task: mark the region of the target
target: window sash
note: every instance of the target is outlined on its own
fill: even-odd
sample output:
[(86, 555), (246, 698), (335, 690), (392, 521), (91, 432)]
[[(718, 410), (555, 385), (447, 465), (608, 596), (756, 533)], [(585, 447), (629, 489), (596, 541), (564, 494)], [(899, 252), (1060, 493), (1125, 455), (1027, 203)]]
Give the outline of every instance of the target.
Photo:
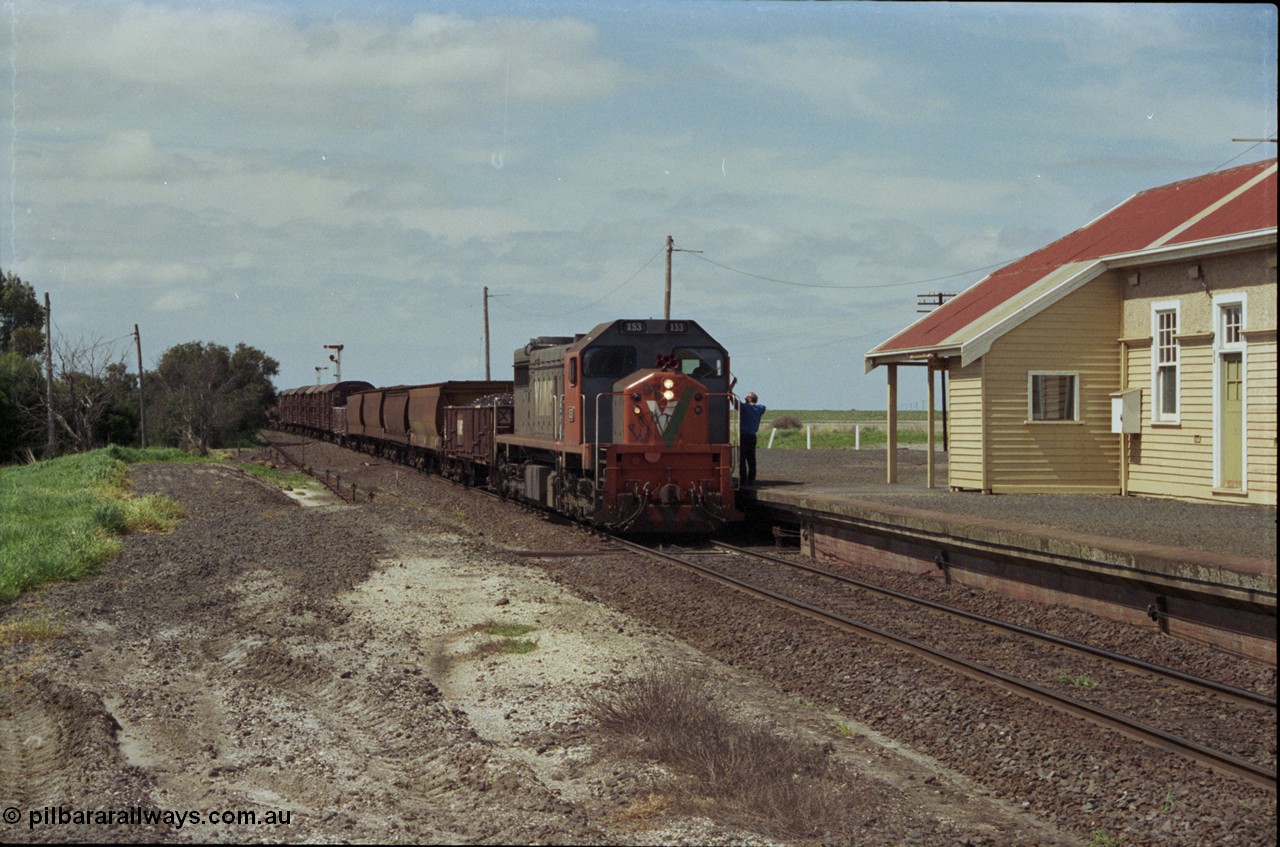
[(1159, 422), (1174, 422), (1178, 420), (1180, 400), (1179, 392), (1180, 374), (1180, 347), (1177, 337), (1179, 326), (1179, 310), (1175, 304), (1160, 304), (1153, 308), (1154, 351), (1152, 377), (1152, 420)]
[(1078, 421), (1078, 377), (1077, 373), (1031, 372), (1029, 376), (1029, 404), (1031, 421)]
[(1241, 303), (1236, 302), (1220, 305), (1220, 347), (1226, 347), (1237, 348), (1241, 346), (1243, 340), (1242, 335), (1243, 307)]

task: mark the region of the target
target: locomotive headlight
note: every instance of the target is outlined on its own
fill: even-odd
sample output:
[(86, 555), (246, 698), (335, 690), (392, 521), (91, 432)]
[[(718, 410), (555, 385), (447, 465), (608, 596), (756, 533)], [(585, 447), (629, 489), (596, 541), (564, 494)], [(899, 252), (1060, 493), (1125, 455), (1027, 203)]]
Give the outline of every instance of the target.
[(664, 400), (671, 401), (675, 396), (675, 391), (668, 389), (662, 392), (662, 396)]
[(668, 390), (674, 389), (675, 385), (675, 380), (668, 378), (663, 380), (662, 385), (663, 389)]
[(630, 399), (631, 399), (633, 403), (638, 403), (642, 400), (640, 393), (636, 392), (630, 395)]

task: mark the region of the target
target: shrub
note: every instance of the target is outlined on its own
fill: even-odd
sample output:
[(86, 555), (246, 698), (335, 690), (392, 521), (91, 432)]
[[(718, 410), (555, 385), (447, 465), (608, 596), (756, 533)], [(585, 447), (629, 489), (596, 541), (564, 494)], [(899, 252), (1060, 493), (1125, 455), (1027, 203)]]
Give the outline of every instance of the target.
[(776, 430), (801, 429), (802, 425), (800, 420), (791, 416), (782, 416), (771, 421), (771, 427)]
[[(783, 825), (789, 833), (801, 832), (812, 837), (840, 831), (846, 801), (839, 796), (839, 779), (830, 779), (823, 749), (775, 733), (766, 727), (746, 724), (734, 717), (731, 705), (718, 703), (715, 693), (702, 681), (683, 674), (671, 674), (656, 670), (625, 682), (611, 692), (590, 697), (587, 705), (604, 731), (635, 741), (644, 753), (692, 780), (697, 792), (757, 821)], [(685, 790), (671, 795), (689, 797)]]

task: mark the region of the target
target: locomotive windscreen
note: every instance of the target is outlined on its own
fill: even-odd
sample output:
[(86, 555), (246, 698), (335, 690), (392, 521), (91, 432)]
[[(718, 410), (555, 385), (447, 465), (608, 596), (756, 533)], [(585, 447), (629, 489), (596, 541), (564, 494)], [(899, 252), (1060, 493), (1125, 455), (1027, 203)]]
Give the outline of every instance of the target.
[(724, 363), (722, 353), (717, 348), (676, 348), (672, 354), (679, 360), (680, 371), (699, 379), (722, 376), (724, 372)]
[(637, 359), (636, 348), (629, 346), (600, 346), (586, 349), (583, 354), (583, 372), (585, 377), (590, 378), (597, 377), (615, 379), (628, 375), (637, 369)]

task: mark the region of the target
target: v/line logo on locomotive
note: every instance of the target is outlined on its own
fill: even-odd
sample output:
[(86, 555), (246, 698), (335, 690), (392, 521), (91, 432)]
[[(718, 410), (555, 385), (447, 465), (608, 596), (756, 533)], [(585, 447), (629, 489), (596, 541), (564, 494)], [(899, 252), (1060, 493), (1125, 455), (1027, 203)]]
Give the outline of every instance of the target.
[(448, 381), (380, 388), (369, 382), (349, 381), (287, 389), (273, 412), (276, 427), (321, 438), (526, 501), (594, 525), (629, 532), (706, 533), (742, 519), (733, 486), (734, 448), (730, 436), (730, 361), (727, 351), (694, 321), (615, 320), (573, 337), (537, 337), (514, 353), (511, 381)]

